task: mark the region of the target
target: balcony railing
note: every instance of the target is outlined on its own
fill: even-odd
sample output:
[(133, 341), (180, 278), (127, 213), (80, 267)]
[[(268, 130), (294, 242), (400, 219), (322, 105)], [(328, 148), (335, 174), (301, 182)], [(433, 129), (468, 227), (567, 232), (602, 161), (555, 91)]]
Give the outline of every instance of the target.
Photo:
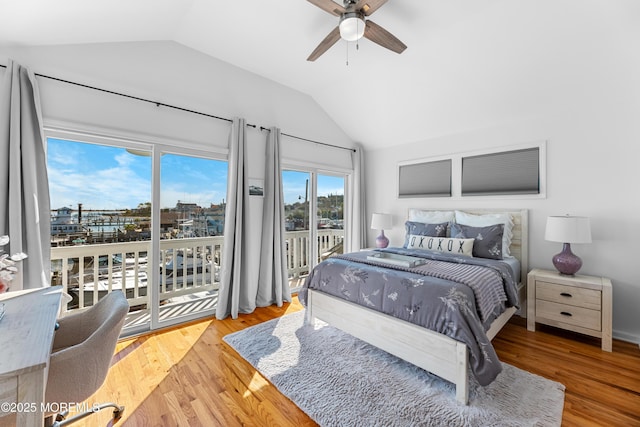
[[(93, 305), (104, 295), (116, 289), (123, 290), (132, 308), (146, 309), (150, 303), (148, 285), (151, 274), (147, 256), (151, 249), (151, 241), (55, 247), (51, 248), (52, 284), (61, 286), (73, 299), (66, 307), (69, 312)], [(195, 293), (217, 291), (219, 287), (221, 259), (224, 241), (223, 236), (160, 240), (161, 263), (158, 268), (160, 302), (164, 303), (176, 298)], [(308, 274), (311, 263), (308, 249), (309, 231), (285, 232), (287, 269), (292, 283), (300, 284), (300, 279)], [(318, 229), (318, 255), (323, 258), (332, 252), (342, 252), (340, 247), (345, 232), (340, 229)]]

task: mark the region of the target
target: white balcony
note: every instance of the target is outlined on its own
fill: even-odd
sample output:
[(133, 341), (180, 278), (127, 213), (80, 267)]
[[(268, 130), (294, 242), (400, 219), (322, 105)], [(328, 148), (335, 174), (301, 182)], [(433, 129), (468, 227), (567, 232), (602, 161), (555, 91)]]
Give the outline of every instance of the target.
[[(120, 289), (125, 293), (132, 309), (125, 327), (139, 327), (149, 322), (150, 295), (147, 286), (151, 276), (147, 255), (151, 250), (151, 241), (57, 247), (51, 248), (52, 284), (59, 285), (73, 298), (65, 309), (70, 312), (83, 309), (96, 303), (101, 297), (115, 289)], [(219, 287), (221, 259), (224, 240), (223, 236), (160, 240), (161, 261), (158, 266), (160, 313), (161, 320), (215, 307)], [(309, 230), (285, 232), (286, 248), (286, 259), (291, 289), (301, 286), (313, 263), (309, 258)], [(337, 253), (341, 253), (344, 230), (338, 229), (318, 229), (318, 254), (321, 259), (332, 254), (332, 249)]]

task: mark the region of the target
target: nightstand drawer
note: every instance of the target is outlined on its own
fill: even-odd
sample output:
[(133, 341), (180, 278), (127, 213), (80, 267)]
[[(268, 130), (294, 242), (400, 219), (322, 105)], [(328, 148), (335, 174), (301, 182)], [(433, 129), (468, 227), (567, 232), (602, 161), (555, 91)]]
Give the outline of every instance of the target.
[(573, 306), (586, 308), (601, 311), (601, 291), (570, 286), (545, 282), (541, 281), (536, 281), (536, 299), (548, 301)]
[(537, 299), (536, 302), (536, 319), (541, 322), (545, 323), (543, 319), (553, 320), (552, 321), (580, 327), (597, 331), (602, 331), (601, 315), (600, 311), (542, 300)]

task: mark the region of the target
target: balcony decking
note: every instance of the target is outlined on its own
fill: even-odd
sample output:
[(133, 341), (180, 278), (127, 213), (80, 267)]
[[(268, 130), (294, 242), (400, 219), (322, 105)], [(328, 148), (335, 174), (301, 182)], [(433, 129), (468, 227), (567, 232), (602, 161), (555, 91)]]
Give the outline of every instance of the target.
[[(180, 316), (185, 316), (202, 312), (206, 310), (214, 310), (217, 304), (218, 298), (218, 291), (209, 291), (211, 292), (197, 293), (184, 297), (179, 297), (159, 307), (159, 319), (161, 322), (170, 320)], [(124, 327), (124, 331), (134, 331), (149, 324), (151, 320), (151, 314), (148, 308), (139, 309), (131, 312), (127, 316)]]

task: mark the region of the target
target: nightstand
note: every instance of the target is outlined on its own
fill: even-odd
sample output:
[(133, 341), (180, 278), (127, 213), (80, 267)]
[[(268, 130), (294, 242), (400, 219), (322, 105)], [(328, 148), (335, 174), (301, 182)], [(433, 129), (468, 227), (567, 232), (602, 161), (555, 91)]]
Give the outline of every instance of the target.
[(527, 275), (527, 329), (534, 332), (536, 322), (596, 337), (601, 338), (602, 350), (612, 352), (612, 287), (611, 282), (608, 278), (582, 275), (568, 276), (562, 275), (558, 272), (539, 269), (534, 269)]

